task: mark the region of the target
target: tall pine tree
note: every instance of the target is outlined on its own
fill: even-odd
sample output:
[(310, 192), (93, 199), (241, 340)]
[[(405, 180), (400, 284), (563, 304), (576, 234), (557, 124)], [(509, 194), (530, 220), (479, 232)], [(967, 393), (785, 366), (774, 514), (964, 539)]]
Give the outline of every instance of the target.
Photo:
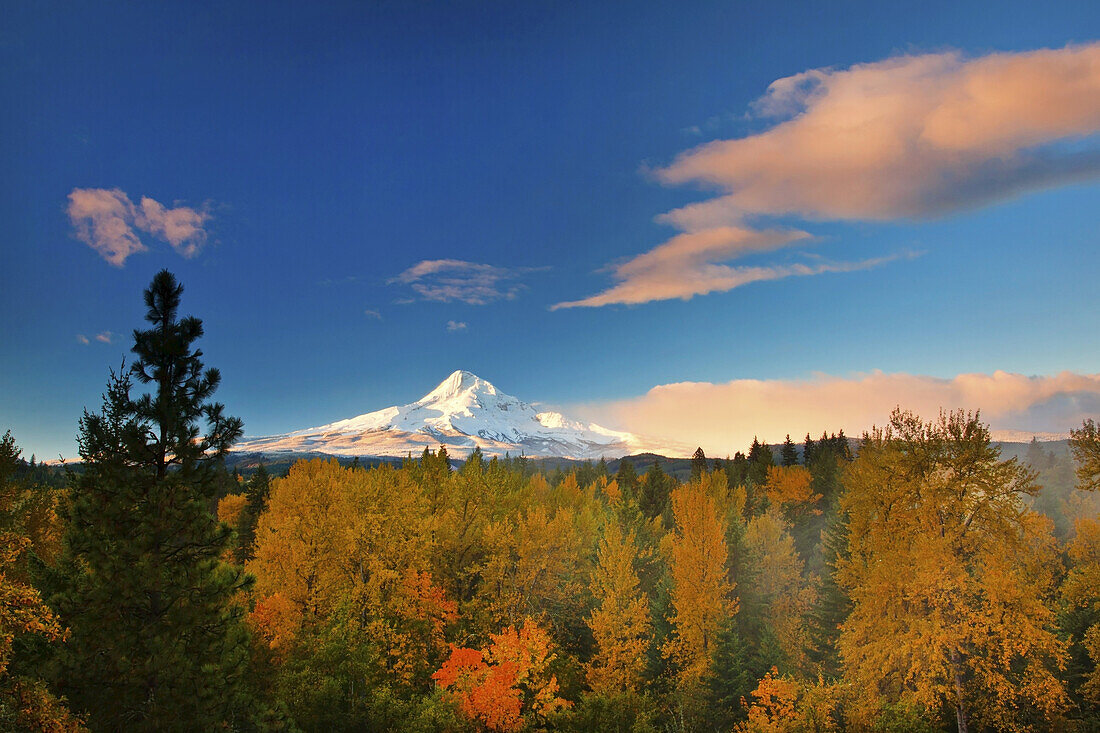
[[(240, 619), (241, 608), (230, 605), (230, 597), (249, 582), (243, 572), (220, 560), (231, 541), (231, 530), (212, 516), (211, 509), (225, 453), (242, 432), (241, 420), (223, 415), (223, 406), (209, 400), (221, 381), (217, 369), (203, 369), (202, 354), (193, 344), (204, 332), (199, 318), (177, 318), (182, 288), (168, 271), (161, 271), (145, 292), (149, 330), (134, 330), (134, 362), (128, 373), (111, 374), (101, 414), (84, 413), (78, 442), (85, 469), (73, 480), (69, 524), (65, 538), (66, 572), (57, 604), (73, 633), (60, 683), (76, 709), (86, 713), (94, 730), (205, 730), (242, 726), (242, 682), (248, 658), (247, 636)], [(151, 386), (151, 393), (131, 398), (132, 378)]]

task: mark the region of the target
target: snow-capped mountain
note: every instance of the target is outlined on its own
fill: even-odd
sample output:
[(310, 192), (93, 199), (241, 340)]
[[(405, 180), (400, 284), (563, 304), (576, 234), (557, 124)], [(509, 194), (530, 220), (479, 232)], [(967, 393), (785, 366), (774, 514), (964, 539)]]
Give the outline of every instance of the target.
[(611, 458), (642, 452), (654, 452), (666, 455), (688, 455), (690, 451), (679, 445), (653, 442), (630, 433), (610, 430), (592, 423), (586, 424), (571, 420), (556, 412), (539, 412), (531, 405), (499, 391), (490, 383), (467, 371), (460, 370), (453, 373), (420, 400), (407, 405), (390, 407), (321, 426), (279, 435), (247, 439), (235, 447), (234, 451), (269, 454), (292, 453), (321, 453), (339, 456), (406, 456), (444, 445), (453, 457), (464, 457), (478, 445), (486, 455), (525, 455), (530, 457)]

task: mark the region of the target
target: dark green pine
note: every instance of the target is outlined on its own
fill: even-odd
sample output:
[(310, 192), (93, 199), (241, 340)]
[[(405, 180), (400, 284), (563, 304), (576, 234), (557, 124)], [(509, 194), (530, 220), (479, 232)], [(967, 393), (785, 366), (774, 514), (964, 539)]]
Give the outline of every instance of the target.
[[(72, 633), (58, 682), (76, 710), (84, 712), (92, 730), (207, 730), (248, 727), (242, 684), (248, 659), (248, 640), (239, 607), (230, 603), (231, 597), (250, 582), (247, 575), (220, 559), (232, 540), (231, 530), (210, 513), (226, 451), (242, 432), (241, 420), (224, 416), (222, 405), (209, 401), (221, 380), (216, 369), (203, 369), (202, 354), (193, 344), (204, 333), (200, 319), (177, 317), (182, 288), (171, 274), (162, 270), (145, 293), (149, 330), (134, 330), (133, 368), (110, 376), (101, 413), (83, 413), (79, 443), (84, 470), (73, 478), (62, 583), (57, 605)], [(131, 399), (133, 379), (150, 386), (151, 392)]]

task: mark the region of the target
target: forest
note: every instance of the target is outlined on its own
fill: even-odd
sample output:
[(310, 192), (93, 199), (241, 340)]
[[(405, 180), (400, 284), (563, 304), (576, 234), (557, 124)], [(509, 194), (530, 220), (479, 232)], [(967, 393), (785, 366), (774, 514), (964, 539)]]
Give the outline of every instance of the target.
[(449, 458), (442, 448), (395, 464), (347, 465), (322, 457), (298, 461), (284, 470), (226, 468), (226, 455), (244, 427), (213, 399), (221, 376), (202, 362), (200, 319), (180, 316), (182, 285), (162, 271), (146, 291), (147, 329), (134, 331), (132, 363), (109, 375), (101, 406), (80, 418), (80, 464), (60, 471), (25, 461), (10, 431), (0, 443), (0, 729), (32, 731), (354, 731), (1086, 731), (1100, 728), (1100, 433), (1091, 419), (1072, 431), (1071, 454), (1060, 456), (1033, 442), (1022, 457), (1002, 455), (980, 415), (957, 410), (924, 417), (899, 409), (854, 441), (839, 432), (773, 446), (758, 442), (728, 459), (694, 455), (689, 476), (677, 478), (656, 460), (641, 472), (627, 459), (543, 472), (524, 458)]

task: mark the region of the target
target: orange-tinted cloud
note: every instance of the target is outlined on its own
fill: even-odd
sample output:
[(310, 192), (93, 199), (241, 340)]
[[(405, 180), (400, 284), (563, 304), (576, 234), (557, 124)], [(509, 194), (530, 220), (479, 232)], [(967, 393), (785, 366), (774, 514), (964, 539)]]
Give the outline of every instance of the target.
[(1019, 192), (1100, 173), (1100, 149), (1087, 154), (1058, 152), (1049, 144), (1100, 132), (1100, 42), (1087, 45), (1020, 53), (1000, 53), (969, 60), (954, 52), (898, 57), (841, 70), (818, 69), (775, 81), (755, 107), (760, 113), (791, 118), (765, 131), (740, 139), (715, 141), (686, 152), (656, 175), (669, 184), (694, 182), (715, 185), (726, 195), (674, 211), (666, 217), (688, 231), (726, 216), (795, 214), (820, 219), (889, 219), (932, 216), (977, 205)]
[(981, 409), (982, 418), (995, 429), (1063, 433), (1080, 424), (1083, 418), (1100, 415), (1100, 374), (1063, 373), (1052, 376), (1029, 376), (999, 371), (989, 374), (964, 374), (948, 379), (898, 373), (889, 375), (878, 371), (849, 377), (822, 375), (800, 380), (736, 380), (722, 384), (689, 382), (660, 385), (638, 398), (583, 408), (588, 417), (635, 433), (702, 446), (708, 455), (723, 456), (747, 448), (754, 436), (769, 442), (781, 442), (789, 432), (796, 441), (809, 432), (815, 439), (824, 430), (831, 432), (842, 429), (852, 438), (876, 424), (884, 425), (895, 406), (909, 409), (930, 420), (942, 409)]
[[(1067, 151), (1057, 144), (1100, 134), (1100, 43), (1019, 53), (999, 53), (969, 60), (956, 52), (902, 56), (843, 69), (815, 69), (775, 81), (754, 105), (756, 114), (783, 120), (762, 132), (737, 139), (712, 141), (685, 152), (654, 174), (666, 184), (698, 184), (717, 189), (717, 196), (670, 211), (658, 219), (686, 233), (611, 269), (617, 283), (600, 294), (554, 307), (594, 306), (682, 298), (730, 289), (759, 280), (848, 269), (853, 267), (732, 267), (725, 263), (751, 251), (766, 251), (810, 236), (794, 229), (783, 234), (749, 228), (745, 221), (791, 214), (809, 220), (889, 220), (933, 217), (1037, 189), (1100, 175), (1100, 145)], [(742, 250), (731, 244), (712, 246), (705, 243), (724, 239), (730, 229), (775, 245)]]
[(118, 189), (78, 189), (70, 192), (67, 211), (77, 238), (90, 246), (112, 265), (121, 267), (130, 255), (149, 250), (137, 233), (142, 232), (167, 242), (184, 257), (193, 257), (207, 241), (205, 225), (211, 216), (206, 212), (183, 206), (169, 209), (151, 198), (142, 197), (140, 205), (135, 205), (126, 193)]

